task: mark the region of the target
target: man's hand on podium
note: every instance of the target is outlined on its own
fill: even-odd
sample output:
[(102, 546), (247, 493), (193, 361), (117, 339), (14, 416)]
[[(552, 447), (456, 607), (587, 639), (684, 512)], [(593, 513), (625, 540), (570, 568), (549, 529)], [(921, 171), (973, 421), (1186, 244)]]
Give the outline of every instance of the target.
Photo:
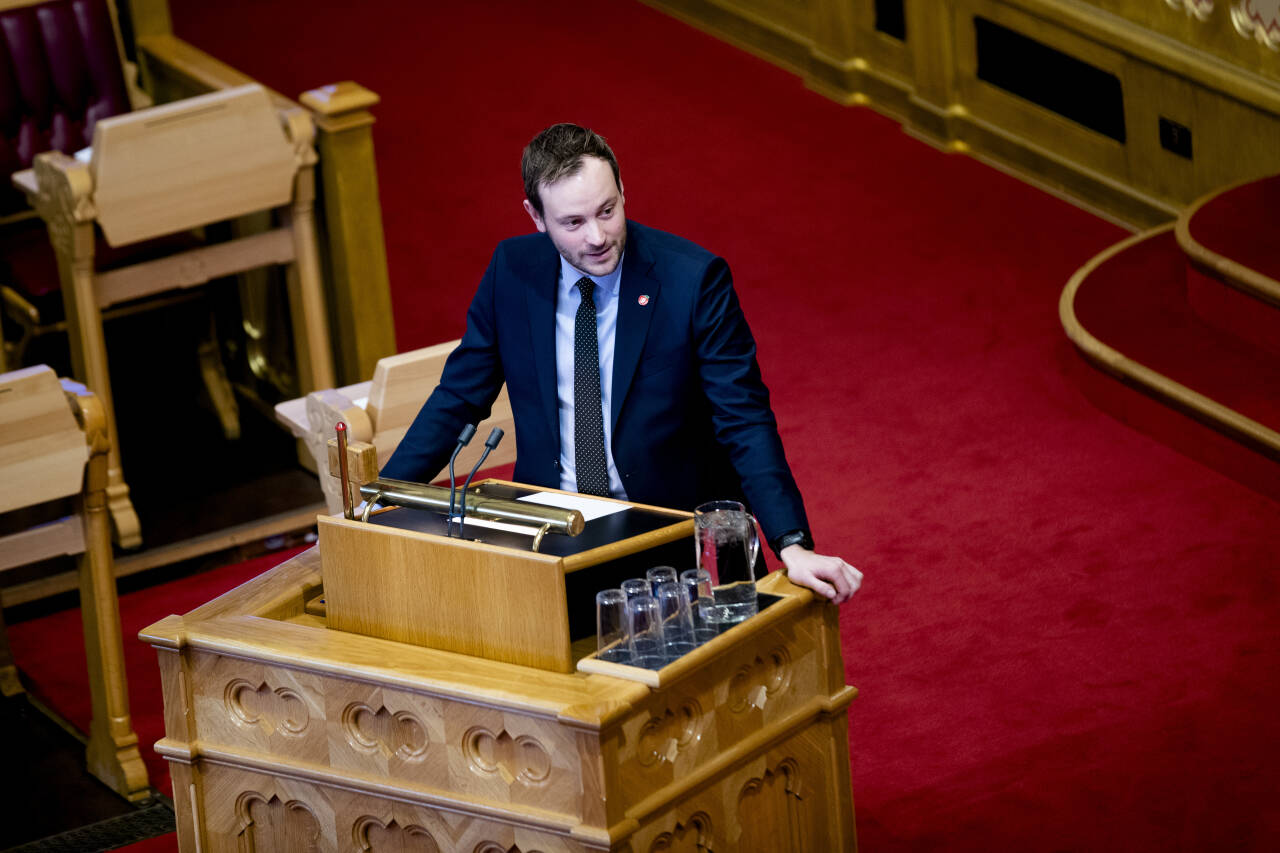
[(860, 587), (863, 577), (861, 572), (838, 557), (817, 554), (796, 543), (782, 549), (779, 555), (786, 567), (789, 580), (796, 585), (808, 588), (836, 604), (840, 604), (848, 600)]

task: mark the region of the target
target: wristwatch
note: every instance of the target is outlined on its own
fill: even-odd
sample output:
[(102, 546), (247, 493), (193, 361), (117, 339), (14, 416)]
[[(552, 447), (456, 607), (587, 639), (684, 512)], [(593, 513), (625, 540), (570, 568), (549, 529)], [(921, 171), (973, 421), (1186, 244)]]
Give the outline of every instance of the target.
[(814, 551), (814, 543), (809, 530), (797, 529), (785, 533), (775, 538), (771, 544), (773, 549), (776, 554), (780, 554), (783, 549), (794, 544), (798, 544), (807, 550)]

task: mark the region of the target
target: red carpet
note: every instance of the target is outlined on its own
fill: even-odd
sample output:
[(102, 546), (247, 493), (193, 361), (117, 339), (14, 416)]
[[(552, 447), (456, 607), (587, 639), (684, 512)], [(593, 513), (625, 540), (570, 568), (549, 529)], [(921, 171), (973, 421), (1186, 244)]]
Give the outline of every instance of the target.
[[(350, 77), (381, 93), (377, 143), (399, 347), (405, 349), (458, 336), (467, 301), (497, 239), (530, 228), (519, 206), (518, 152), (541, 126), (567, 118), (595, 125), (617, 145), (632, 218), (687, 235), (729, 258), (759, 343), (765, 373), (821, 548), (847, 556), (868, 574), (865, 587), (841, 613), (848, 680), (862, 691), (851, 709), (852, 770), (860, 840), (866, 851), (1275, 849), (1280, 843), (1275, 794), (1280, 788), (1280, 640), (1275, 569), (1280, 561), (1280, 506), (1095, 410), (1073, 382), (1078, 359), (1056, 321), (1057, 297), (1072, 271), (1123, 235), (1117, 228), (965, 157), (939, 154), (868, 110), (841, 107), (803, 89), (796, 78), (634, 3), (539, 2), (434, 5), (238, 2), (173, 5), (178, 33), (286, 93)], [(165, 613), (183, 611), (262, 565), (125, 597), (126, 633)], [(12, 627), (18, 660), (64, 706), (81, 666), (39, 649), (50, 628), (29, 623)], [(158, 678), (144, 668), (129, 673), (143, 740), (158, 734)]]

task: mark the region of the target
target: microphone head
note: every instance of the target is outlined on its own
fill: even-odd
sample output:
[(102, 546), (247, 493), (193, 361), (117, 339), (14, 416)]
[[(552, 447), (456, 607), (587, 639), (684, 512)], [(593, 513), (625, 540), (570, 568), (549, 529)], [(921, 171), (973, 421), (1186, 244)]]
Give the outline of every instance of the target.
[(500, 428), (494, 427), (485, 442), (485, 444), (488, 448), (493, 449), (500, 443), (504, 435), (504, 431)]
[(460, 432), (458, 438), (458, 442), (459, 446), (463, 446), (467, 445), (474, 435), (476, 431), (475, 425), (470, 424), (466, 424)]

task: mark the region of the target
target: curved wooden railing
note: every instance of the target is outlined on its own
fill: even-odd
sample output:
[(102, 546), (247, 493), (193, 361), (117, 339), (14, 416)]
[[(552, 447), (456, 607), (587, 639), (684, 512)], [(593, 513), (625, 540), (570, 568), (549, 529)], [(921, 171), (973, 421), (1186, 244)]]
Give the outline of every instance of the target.
[(1059, 305), (1060, 320), (1069, 339), (1092, 364), (1144, 393), (1272, 459), (1280, 461), (1280, 433), (1275, 431), (1128, 357), (1104, 343), (1084, 328), (1075, 314), (1074, 302), (1077, 291), (1091, 273), (1111, 258), (1135, 244), (1172, 229), (1174, 225), (1170, 224), (1132, 236), (1099, 253), (1072, 275), (1061, 295)]
[(1251, 178), (1217, 190), (1200, 197), (1181, 213), (1176, 223), (1175, 234), (1178, 244), (1193, 264), (1227, 285), (1280, 309), (1280, 282), (1249, 267), (1245, 266), (1206, 247), (1195, 239), (1190, 232), (1190, 221), (1201, 208), (1216, 197), (1256, 180)]

